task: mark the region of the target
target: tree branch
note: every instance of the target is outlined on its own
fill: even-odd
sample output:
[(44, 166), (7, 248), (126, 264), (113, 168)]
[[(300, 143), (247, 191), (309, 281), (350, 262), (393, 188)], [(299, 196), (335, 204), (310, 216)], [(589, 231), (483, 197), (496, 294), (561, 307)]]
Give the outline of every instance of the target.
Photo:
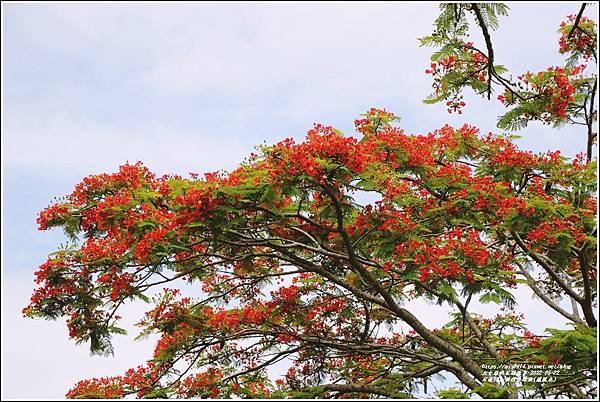
[(579, 24), (581, 18), (586, 7), (586, 3), (584, 1), (578, 13), (574, 22), (573, 26), (569, 32), (567, 36), (567, 39), (570, 39), (574, 32), (577, 28)]
[(527, 272), (526, 268), (519, 263), (516, 264), (520, 267), (519, 272), (526, 278), (528, 285), (533, 291), (544, 303), (563, 316), (568, 319), (579, 324), (586, 324), (581, 318), (574, 314), (571, 314), (555, 303), (538, 287), (535, 279)]
[(475, 3), (471, 3), (471, 8), (475, 15), (479, 25), (482, 31), (486, 45), (488, 53), (487, 57), (488, 69), (488, 100), (491, 99), (491, 82), (493, 74), (494, 52), (489, 31), (486, 25), (478, 5)]
[(581, 296), (574, 292), (572, 288), (566, 284), (548, 263), (543, 256), (528, 248), (527, 244), (525, 243), (517, 232), (513, 230), (511, 234), (513, 238), (522, 250), (544, 269), (548, 274), (565, 292), (576, 300), (579, 304), (583, 304), (583, 299)]
[(362, 393), (383, 396), (388, 398), (392, 398), (403, 399), (411, 396), (409, 394), (386, 390), (376, 387), (367, 385), (351, 384), (325, 384), (318, 387), (326, 391), (333, 391), (343, 393)]
[(589, 266), (586, 253), (587, 245), (584, 245), (581, 250), (577, 253), (579, 260), (580, 264), (580, 271), (582, 276), (584, 291), (583, 303), (580, 303), (582, 307), (583, 314), (589, 326), (593, 327), (597, 327), (597, 321), (595, 317), (593, 312), (592, 299), (591, 288), (589, 276)]

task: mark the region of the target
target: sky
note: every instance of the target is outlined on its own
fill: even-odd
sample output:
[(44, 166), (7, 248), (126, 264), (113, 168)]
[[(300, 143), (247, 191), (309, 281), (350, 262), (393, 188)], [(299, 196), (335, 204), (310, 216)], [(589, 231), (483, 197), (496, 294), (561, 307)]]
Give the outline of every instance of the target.
[[(121, 163), (142, 161), (157, 174), (199, 172), (233, 168), (260, 143), (272, 143), (289, 136), (300, 140), (315, 122), (333, 125), (348, 134), (353, 134), (353, 120), (371, 107), (385, 108), (401, 116), (401, 126), (409, 133), (427, 133), (448, 123), (457, 127), (467, 123), (479, 126), (482, 132), (501, 132), (494, 127), (502, 105), (469, 94), (463, 115), (448, 115), (443, 104), (425, 105), (421, 101), (430, 91), (431, 79), (425, 74), (432, 48), (420, 48), (416, 38), (429, 34), (438, 11), (436, 3), (136, 3), (85, 4), (2, 3), (2, 14), (2, 386), (2, 398), (61, 398), (79, 379), (118, 374), (144, 361), (151, 353), (152, 341), (134, 342), (131, 336), (117, 338), (114, 358), (90, 357), (86, 345), (75, 345), (69, 338), (63, 321), (49, 322), (22, 318), (20, 311), (28, 302), (33, 286), (33, 272), (64, 239), (59, 231), (37, 232), (35, 218), (56, 197), (68, 194), (85, 175), (116, 171)], [(564, 16), (578, 12), (581, 3), (509, 3), (512, 11), (493, 35), (496, 59), (516, 74), (562, 64), (556, 30)], [(536, 123), (519, 132), (521, 147), (538, 152), (559, 149), (569, 157), (585, 148), (584, 133), (569, 127), (557, 130)], [(545, 315), (538, 312), (539, 305), (525, 297), (522, 307), (532, 327), (541, 330), (550, 322), (562, 322), (556, 314)], [(438, 315), (424, 314), (429, 308), (423, 303), (414, 307), (428, 325), (437, 325), (446, 318), (442, 312)], [(131, 305), (128, 312), (138, 315), (144, 306)], [(586, 14), (596, 16), (597, 4), (589, 5)], [(481, 43), (477, 32), (472, 40)]]

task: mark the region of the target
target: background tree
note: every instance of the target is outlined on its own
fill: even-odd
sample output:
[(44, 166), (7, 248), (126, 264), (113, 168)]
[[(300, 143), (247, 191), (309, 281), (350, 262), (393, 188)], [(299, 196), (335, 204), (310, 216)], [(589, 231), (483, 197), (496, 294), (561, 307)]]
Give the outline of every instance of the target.
[[(315, 124), (301, 144), (288, 139), (272, 146), (263, 146), (236, 170), (183, 178), (176, 175), (157, 177), (141, 164), (120, 166), (119, 172), (86, 177), (71, 194), (42, 211), (38, 220), (41, 229), (63, 227), (71, 242), (50, 256), (35, 274), (38, 286), (23, 313), (33, 317), (67, 317), (70, 336), (79, 342), (89, 342), (93, 353), (111, 353), (110, 336), (120, 333), (118, 310), (126, 301), (138, 298), (155, 303), (140, 321), (141, 335), (160, 334), (152, 359), (120, 376), (80, 381), (67, 395), (71, 397), (121, 397), (132, 394), (142, 397), (410, 397), (442, 374), (456, 379), (462, 386), (439, 391), (442, 398), (477, 394), (483, 397), (517, 396), (517, 389), (489, 378), (483, 366), (491, 362), (565, 363), (573, 366), (554, 383), (530, 384), (518, 390), (520, 396), (595, 396), (596, 356), (596, 176), (591, 154), (570, 160), (555, 152), (536, 154), (516, 148), (510, 136), (480, 134), (476, 127), (445, 127), (425, 135), (407, 135), (397, 125), (398, 118), (385, 110), (372, 109), (355, 121), (361, 140), (344, 136), (334, 128)], [(472, 12), (483, 30), (487, 45), (497, 14), (507, 11), (503, 5), (443, 4), (435, 34), (421, 41), (442, 46), (432, 66), (438, 100), (449, 99), (451, 111), (460, 109), (459, 93), (465, 85), (490, 96), (493, 84), (502, 84), (490, 44), (487, 55), (457, 40), (469, 30), (465, 15)], [(537, 105), (537, 113), (518, 114), (520, 121), (549, 116), (548, 122), (568, 122), (583, 113), (591, 127), (595, 114), (592, 91), (586, 101), (578, 95), (592, 83), (586, 77), (565, 108), (547, 109), (552, 95), (540, 92), (535, 101), (504, 96), (511, 113), (523, 105)], [(572, 325), (572, 329), (549, 329), (546, 335), (530, 333), (516, 309), (512, 288), (526, 284), (544, 303)], [(430, 329), (405, 306), (407, 301), (423, 297), (454, 308), (452, 320), (440, 329)], [(561, 44), (573, 57), (585, 56), (580, 34), (567, 34)], [(468, 309), (472, 300), (502, 305), (495, 317), (484, 317)], [(164, 287), (184, 281), (201, 286), (202, 293), (192, 297)], [(550, 70), (548, 81), (572, 78), (573, 67)], [(570, 22), (574, 33), (579, 25), (595, 39), (595, 26), (581, 17)], [(276, 379), (270, 369), (281, 361), (289, 361), (287, 374)], [(563, 295), (573, 300), (572, 312), (559, 303)], [(400, 322), (412, 328), (407, 334), (399, 330)], [(511, 87), (516, 95), (528, 90)], [(583, 110), (573, 104), (586, 102)]]

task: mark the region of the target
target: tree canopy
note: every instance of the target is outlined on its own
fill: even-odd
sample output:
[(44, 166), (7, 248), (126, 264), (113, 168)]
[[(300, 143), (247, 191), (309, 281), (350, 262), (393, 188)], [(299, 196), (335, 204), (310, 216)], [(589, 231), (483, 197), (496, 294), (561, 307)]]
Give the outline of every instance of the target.
[[(445, 127), (420, 135), (405, 133), (393, 112), (372, 108), (355, 121), (357, 136), (345, 136), (333, 127), (316, 124), (300, 143), (288, 138), (272, 146), (262, 146), (235, 170), (183, 177), (176, 175), (157, 176), (141, 163), (122, 165), (117, 172), (86, 177), (71, 193), (39, 213), (39, 229), (62, 228), (71, 241), (50, 256), (35, 274), (38, 286), (24, 315), (47, 318), (67, 317), (70, 338), (89, 343), (92, 353), (111, 353), (111, 335), (125, 333), (119, 326), (119, 309), (130, 300), (141, 299), (154, 305), (139, 321), (142, 336), (154, 333), (160, 336), (150, 360), (120, 376), (83, 380), (67, 393), (67, 397), (201, 397), (306, 398), (344, 396), (410, 398), (433, 380), (444, 385), (438, 397), (480, 396), (485, 398), (558, 396), (591, 397), (596, 393), (596, 232), (597, 228), (596, 165), (589, 143), (594, 141), (596, 75), (584, 76), (579, 60), (596, 61), (596, 25), (580, 14), (561, 25), (560, 52), (568, 55), (565, 66), (520, 76), (521, 85), (505, 77), (507, 69), (495, 64), (489, 31), (498, 26), (497, 15), (506, 15), (508, 8), (502, 4), (442, 4), (435, 32), (420, 43), (439, 47), (427, 72), (434, 77), (434, 94), (427, 102), (446, 101), (452, 113), (464, 106), (460, 93), (467, 87), (489, 97), (496, 84), (504, 90), (499, 97), (509, 110), (499, 121), (500, 128), (517, 129), (535, 119), (558, 126), (582, 119), (586, 128), (587, 152), (569, 160), (558, 151), (538, 154), (517, 147), (511, 134), (483, 134), (475, 126)], [(556, 382), (514, 386), (490, 380), (485, 368), (488, 363), (564, 364), (572, 367)], [(568, 325), (533, 334), (519, 313), (513, 290), (524, 286)], [(408, 306), (415, 299), (425, 299), (454, 309), (449, 322), (440, 328), (428, 328)], [(486, 52), (465, 41), (471, 15), (485, 34)], [(499, 304), (496, 316), (484, 316), (469, 309), (472, 301)], [(183, 280), (199, 288), (198, 294), (186, 295), (175, 287)], [(279, 364), (288, 372), (277, 378), (271, 369)], [(573, 308), (568, 310), (560, 299), (571, 300)]]

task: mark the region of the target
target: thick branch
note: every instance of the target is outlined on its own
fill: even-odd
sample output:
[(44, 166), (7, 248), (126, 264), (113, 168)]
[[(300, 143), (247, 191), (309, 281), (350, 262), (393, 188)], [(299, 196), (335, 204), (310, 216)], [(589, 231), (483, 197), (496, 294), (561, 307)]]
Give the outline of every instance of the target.
[(326, 384), (318, 387), (326, 391), (333, 391), (343, 393), (360, 393), (377, 395), (382, 396), (389, 398), (400, 398), (400, 399), (409, 397), (410, 395), (403, 393), (395, 392), (368, 385), (350, 384)]
[(384, 289), (381, 285), (356, 259), (348, 235), (345, 231), (343, 225), (343, 211), (339, 202), (333, 191), (327, 184), (322, 186), (327, 194), (330, 198), (336, 211), (338, 223), (338, 230), (343, 239), (346, 248), (349, 255), (351, 264), (361, 275), (381, 296), (386, 301), (388, 308), (409, 325), (431, 346), (449, 355), (453, 358), (468, 372), (481, 381), (483, 378), (483, 371), (479, 365), (474, 361), (470, 357), (464, 350), (442, 339), (429, 330), (420, 320), (409, 311), (400, 307), (386, 289)]
[(471, 8), (475, 14), (476, 18), (481, 29), (484, 37), (488, 53), (487, 57), (488, 79), (488, 99), (491, 99), (491, 83), (493, 72), (494, 52), (489, 31), (486, 25), (483, 17), (481, 11), (476, 3), (471, 3)]
[(466, 323), (488, 353), (495, 358), (499, 357), (497, 350), (489, 343), (473, 319), (467, 311), (467, 307), (460, 302), (455, 296), (447, 297), (443, 295), (428, 287), (425, 287), (428, 291), (441, 298), (451, 303), (455, 304), (465, 319)]
[(597, 86), (597, 80), (598, 79), (594, 80), (594, 84), (593, 88), (591, 92), (590, 107), (589, 112), (586, 112), (587, 116), (586, 115), (587, 135), (587, 147), (586, 151), (587, 163), (591, 162), (592, 158), (593, 150), (593, 145), (596, 135), (593, 131), (594, 113), (594, 103), (596, 94)]
[(574, 22), (573, 26), (567, 36), (567, 39), (570, 39), (576, 29), (578, 28), (580, 20), (586, 7), (586, 3), (584, 2), (581, 7), (578, 13)]
[(584, 290), (584, 294), (583, 303), (581, 303), (583, 314), (589, 326), (593, 327), (597, 327), (597, 321), (595, 317), (593, 312), (592, 299), (592, 295), (589, 274), (589, 266), (586, 253), (587, 248), (588, 247), (584, 246), (581, 251), (577, 253), (580, 263), (580, 271), (582, 275), (583, 284)]
[(522, 250), (544, 269), (548, 274), (567, 294), (575, 299), (579, 304), (583, 304), (584, 301), (582, 297), (573, 291), (573, 289), (561, 278), (548, 263), (543, 256), (539, 254), (534, 251), (529, 249), (527, 245), (516, 231), (511, 232), (513, 238)]
[(555, 303), (538, 287), (536, 281), (527, 271), (524, 267), (518, 264), (520, 269), (519, 271), (526, 279), (529, 286), (538, 297), (546, 304), (554, 310), (566, 318), (574, 322), (581, 324), (586, 324), (581, 318), (574, 314), (571, 314)]

